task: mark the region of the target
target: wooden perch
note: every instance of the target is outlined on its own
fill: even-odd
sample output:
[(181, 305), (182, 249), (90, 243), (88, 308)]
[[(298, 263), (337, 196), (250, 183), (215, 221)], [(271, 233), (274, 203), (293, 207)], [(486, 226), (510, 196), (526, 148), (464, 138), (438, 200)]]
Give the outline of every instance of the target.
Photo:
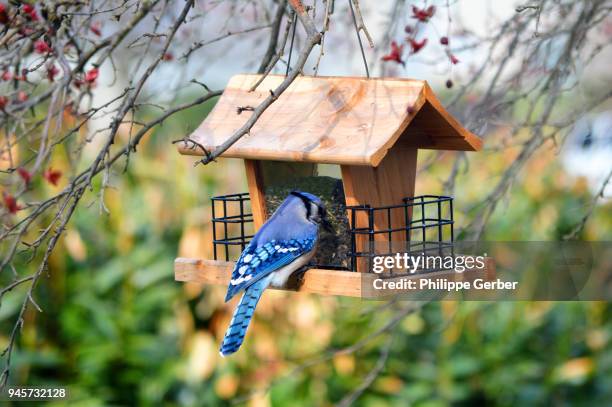
[[(329, 295), (368, 298), (376, 298), (365, 295), (363, 288), (370, 286), (379, 275), (372, 273), (361, 273), (341, 270), (319, 269), (314, 268), (305, 271), (301, 284), (295, 274), (289, 280), (284, 290), (298, 291), (323, 295)], [(175, 281), (192, 282), (227, 286), (230, 280), (234, 262), (181, 258), (176, 258), (175, 263)], [(407, 277), (411, 279), (452, 277), (457, 280), (467, 280), (471, 281), (477, 278), (491, 280), (495, 279), (495, 264), (491, 258), (486, 258), (484, 270), (473, 269), (460, 273), (450, 271), (430, 272), (426, 276), (417, 274)], [(382, 297), (391, 293), (381, 291), (375, 293)]]

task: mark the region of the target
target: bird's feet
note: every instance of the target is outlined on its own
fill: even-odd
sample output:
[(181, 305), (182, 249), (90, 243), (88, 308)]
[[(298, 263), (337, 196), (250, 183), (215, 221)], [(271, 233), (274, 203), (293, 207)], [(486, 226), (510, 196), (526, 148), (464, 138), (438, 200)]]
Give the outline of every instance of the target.
[(312, 267), (313, 266), (306, 265), (297, 270), (294, 274), (296, 279), (296, 285), (298, 289), (302, 286), (304, 279), (305, 273), (308, 269)]
[(291, 274), (283, 288), (290, 290), (299, 290), (303, 283), (305, 273), (311, 266), (306, 265), (298, 269)]

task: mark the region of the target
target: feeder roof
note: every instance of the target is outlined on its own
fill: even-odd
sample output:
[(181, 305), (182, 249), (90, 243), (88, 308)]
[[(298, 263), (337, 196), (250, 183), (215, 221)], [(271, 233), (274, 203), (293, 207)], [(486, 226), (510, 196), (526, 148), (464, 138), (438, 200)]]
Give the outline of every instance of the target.
[[(345, 77), (321, 77), (299, 76), (260, 117), (249, 133), (232, 145), (222, 156), (249, 159), (377, 166), (394, 144), (427, 149), (475, 151), (482, 149), (482, 141), (459, 124), (442, 106), (427, 83), (419, 80), (401, 79)], [(214, 108), (190, 138), (211, 152), (233, 135), (245, 122), (252, 113), (246, 109), (239, 113), (239, 108), (257, 107), (283, 80), (285, 76), (267, 75), (255, 91), (249, 91), (262, 75), (235, 75), (230, 81)], [(184, 154), (203, 155), (202, 150), (179, 143), (179, 151)]]

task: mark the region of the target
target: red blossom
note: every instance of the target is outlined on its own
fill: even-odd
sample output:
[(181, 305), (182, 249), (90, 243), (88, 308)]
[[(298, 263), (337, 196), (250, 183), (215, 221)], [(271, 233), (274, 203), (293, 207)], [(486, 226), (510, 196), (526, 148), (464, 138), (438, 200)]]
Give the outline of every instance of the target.
[(9, 17), (5, 4), (1, 3), (0, 4), (0, 24), (7, 24), (9, 21)]
[(411, 47), (412, 51), (413, 54), (418, 53), (427, 43), (427, 38), (422, 39), (420, 42), (412, 38), (408, 38), (407, 40), (409, 43)]
[(167, 52), (162, 56), (162, 60), (165, 61), (172, 61), (174, 58), (173, 54), (169, 52)]
[(458, 64), (460, 61), (455, 55), (451, 54), (449, 54), (449, 58), (452, 64)]
[(17, 170), (18, 173), (25, 183), (25, 184), (29, 184), (32, 178), (31, 173), (24, 168), (23, 167), (19, 167)]
[(427, 9), (421, 9), (413, 5), (412, 7), (412, 11), (413, 13), (412, 18), (416, 19), (422, 22), (427, 22), (435, 13), (436, 8), (433, 5), (428, 7)]
[(35, 42), (34, 47), (37, 53), (42, 54), (46, 54), (51, 53), (52, 49), (47, 42), (41, 39), (40, 39)]
[(102, 34), (101, 30), (102, 28), (102, 23), (99, 21), (95, 21), (97, 22), (93, 22), (90, 26), (90, 31), (96, 35), (97, 36), (101, 36)]
[(7, 97), (5, 96), (0, 96), (0, 110), (4, 110), (9, 101)]
[(402, 59), (403, 44), (398, 46), (397, 42), (393, 41), (391, 43), (391, 52), (388, 54), (383, 56), (382, 59), (384, 61), (393, 61), (402, 65), (405, 66), (405, 62)]
[(10, 194), (3, 191), (2, 196), (3, 194), (3, 201), (4, 205), (11, 214), (16, 214), (19, 210), (23, 209), (17, 202), (16, 198)]
[(28, 4), (24, 4), (22, 7), (22, 11), (27, 15), (30, 20), (34, 21), (38, 21), (39, 18), (35, 9), (34, 6)]
[(28, 96), (26, 92), (22, 91), (19, 91), (17, 97), (18, 101), (22, 103), (27, 101), (28, 100)]
[(43, 174), (43, 178), (47, 180), (50, 183), (56, 187), (62, 175), (62, 172), (59, 170), (53, 170), (50, 166)]
[(4, 71), (1, 77), (2, 80), (5, 81), (10, 81), (12, 78), (12, 74), (8, 71)]
[(444, 36), (440, 38), (440, 43), (443, 45), (448, 45), (449, 43), (449, 41), (448, 37)]
[(84, 79), (88, 84), (94, 84), (99, 74), (99, 69), (97, 68), (93, 68), (86, 72)]
[(55, 76), (59, 73), (59, 69), (54, 65), (52, 64), (47, 67), (47, 79), (51, 82), (53, 82), (55, 78)]

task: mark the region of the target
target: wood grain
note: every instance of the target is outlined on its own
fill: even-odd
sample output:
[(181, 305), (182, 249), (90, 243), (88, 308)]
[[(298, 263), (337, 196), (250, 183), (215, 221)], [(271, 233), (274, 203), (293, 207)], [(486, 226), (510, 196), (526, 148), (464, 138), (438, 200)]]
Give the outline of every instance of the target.
[[(400, 138), (416, 148), (445, 149), (475, 151), (482, 147), (480, 139), (462, 127), (441, 105), (425, 81), (405, 79), (300, 76), (290, 86), (261, 116), (250, 131), (221, 156), (253, 159), (377, 166), (390, 149)], [(237, 75), (232, 77), (223, 94), (212, 111), (190, 138), (212, 151), (229, 138), (252, 114), (248, 110), (238, 113), (238, 108), (258, 106), (285, 77), (278, 75), (268, 75), (254, 92), (248, 91), (261, 75)], [(184, 154), (203, 155), (202, 150), (189, 148), (179, 143), (179, 151)], [(421, 112), (422, 106), (428, 106), (428, 110)]]
[(252, 212), (255, 231), (257, 231), (264, 224), (267, 219), (267, 214), (264, 189), (263, 178), (261, 164), (258, 160), (253, 160), (245, 159), (245, 167)]
[[(417, 162), (417, 149), (413, 147), (404, 147), (396, 145), (390, 150), (378, 167), (352, 166), (341, 166), (342, 176), (347, 206), (362, 205), (369, 205), (373, 207), (381, 207), (401, 204), (404, 197), (414, 197)], [(403, 228), (406, 226), (406, 217), (403, 208), (391, 209), (390, 214), (383, 210), (375, 211), (373, 219), (375, 231)], [(367, 235), (357, 235), (356, 242), (357, 250), (361, 252), (368, 250), (369, 239)], [(366, 211), (356, 211), (356, 227), (368, 227), (368, 220)], [(374, 239), (377, 243), (389, 241), (389, 235), (384, 233), (374, 234)], [(361, 272), (367, 271), (367, 262), (365, 258), (360, 258), (357, 263), (357, 270)], [(391, 241), (407, 241), (406, 236), (395, 231), (391, 236)], [(353, 222), (348, 212), (349, 223)], [(408, 216), (409, 220), (412, 214), (410, 209)]]
[[(302, 284), (298, 286), (295, 276), (288, 283), (287, 290), (313, 293), (323, 295), (333, 295), (355, 297), (361, 297), (362, 278), (372, 278), (374, 277), (353, 272), (322, 269), (310, 269), (304, 273)], [(235, 263), (222, 261), (178, 258), (175, 261), (175, 280), (185, 282), (196, 282), (206, 284), (215, 284), (226, 285), (230, 282), (231, 272)]]

